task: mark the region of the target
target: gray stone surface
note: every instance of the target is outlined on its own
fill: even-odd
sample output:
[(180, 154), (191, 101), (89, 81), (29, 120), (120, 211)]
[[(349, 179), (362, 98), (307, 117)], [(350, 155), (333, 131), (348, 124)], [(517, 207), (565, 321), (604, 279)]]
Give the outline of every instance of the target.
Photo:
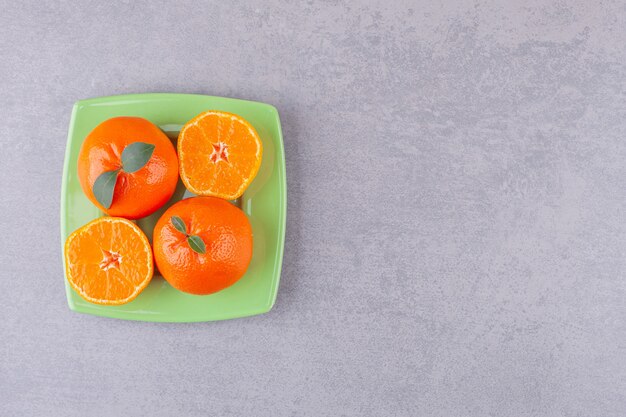
[[(1, 216), (0, 225), (0, 416), (220, 415), (229, 416), (625, 416), (626, 407), (626, 8), (618, 2), (423, 2), (386, 1), (363, 3), (273, 1), (264, 5), (247, 2), (94, 2), (0, 1)], [(289, 193), (287, 238), (282, 280), (276, 307), (267, 315), (231, 321), (199, 324), (162, 324), (119, 321), (71, 313), (65, 303), (59, 230), (59, 194), (66, 135), (72, 103), (83, 98), (136, 92), (190, 92), (252, 99), (274, 104), (281, 113), (285, 137)]]

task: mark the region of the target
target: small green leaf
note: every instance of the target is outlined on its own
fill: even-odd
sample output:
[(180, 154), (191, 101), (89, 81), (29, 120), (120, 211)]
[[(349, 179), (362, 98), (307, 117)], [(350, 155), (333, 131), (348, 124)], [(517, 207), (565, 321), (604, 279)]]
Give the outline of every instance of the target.
[(187, 241), (189, 245), (192, 249), (198, 253), (203, 254), (206, 252), (206, 248), (204, 243), (200, 236), (194, 235), (190, 236), (188, 236)]
[(122, 169), (126, 172), (133, 173), (145, 166), (151, 157), (155, 148), (155, 145), (141, 142), (135, 142), (125, 147), (121, 155), (122, 165)]
[(93, 187), (93, 192), (96, 199), (103, 207), (107, 209), (111, 207), (115, 187), (119, 171), (120, 170), (114, 170), (102, 173), (95, 181)]
[(182, 219), (178, 216), (171, 216), (171, 221), (175, 228), (180, 232), (186, 235), (187, 235), (186, 225)]

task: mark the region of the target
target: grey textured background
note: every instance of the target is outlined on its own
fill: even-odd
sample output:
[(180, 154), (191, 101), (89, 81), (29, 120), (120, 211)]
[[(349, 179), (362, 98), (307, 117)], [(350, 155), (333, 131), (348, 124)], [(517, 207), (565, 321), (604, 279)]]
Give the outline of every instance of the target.
[[(626, 416), (626, 7), (618, 2), (439, 2), (419, 3), (386, 1), (347, 5), (336, 2), (207, 3), (177, 2), (0, 2), (1, 215), (0, 226), (0, 416), (110, 416), (115, 415), (328, 416)], [(267, 315), (225, 322), (175, 325), (118, 321), (71, 313), (65, 303), (58, 218), (61, 171), (71, 105), (80, 98), (139, 92), (193, 92), (272, 102), (281, 113), (285, 138), (289, 191), (288, 224), (282, 281), (275, 308)]]

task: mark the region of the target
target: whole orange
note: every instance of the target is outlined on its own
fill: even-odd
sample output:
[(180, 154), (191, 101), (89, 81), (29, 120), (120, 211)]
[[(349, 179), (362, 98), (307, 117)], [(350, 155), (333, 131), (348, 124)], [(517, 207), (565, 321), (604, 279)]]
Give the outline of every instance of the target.
[(155, 226), (153, 236), (155, 261), (163, 277), (174, 287), (183, 292), (201, 295), (214, 293), (232, 285), (244, 275), (251, 260), (253, 244), (252, 230), (247, 217), (241, 210), (225, 200), (214, 197), (194, 197), (180, 201), (172, 206), (164, 213)]
[[(166, 203), (174, 193), (178, 179), (178, 161), (175, 149), (168, 137), (156, 126), (148, 120), (137, 117), (116, 117), (104, 121), (88, 134), (82, 145), (78, 159), (78, 175), (81, 186), (85, 194), (96, 206), (109, 215), (135, 219), (149, 215)], [(113, 194), (107, 208), (99, 199), (97, 179), (108, 173), (113, 174), (109, 177), (108, 190)], [(122, 165), (123, 155), (128, 160), (132, 157), (135, 163), (132, 170)], [(137, 165), (137, 156), (144, 159)]]

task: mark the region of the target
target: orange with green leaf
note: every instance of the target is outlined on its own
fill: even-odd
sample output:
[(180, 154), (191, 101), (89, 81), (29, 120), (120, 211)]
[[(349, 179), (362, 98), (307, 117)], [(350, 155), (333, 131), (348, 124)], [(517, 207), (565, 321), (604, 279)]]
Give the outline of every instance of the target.
[(251, 226), (245, 214), (237, 207), (223, 199), (212, 197), (193, 197), (181, 201), (175, 204), (164, 213), (157, 223), (154, 230), (154, 254), (156, 263), (162, 275), (172, 286), (184, 292), (201, 295), (214, 293), (232, 285), (243, 276), (251, 260), (253, 242)]
[(96, 206), (109, 215), (135, 219), (149, 215), (166, 203), (173, 195), (178, 179), (178, 161), (175, 149), (168, 137), (156, 126), (147, 120), (139, 117), (116, 117), (105, 121), (96, 127), (86, 138), (81, 148), (78, 160), (78, 174), (81, 186), (85, 194)]

